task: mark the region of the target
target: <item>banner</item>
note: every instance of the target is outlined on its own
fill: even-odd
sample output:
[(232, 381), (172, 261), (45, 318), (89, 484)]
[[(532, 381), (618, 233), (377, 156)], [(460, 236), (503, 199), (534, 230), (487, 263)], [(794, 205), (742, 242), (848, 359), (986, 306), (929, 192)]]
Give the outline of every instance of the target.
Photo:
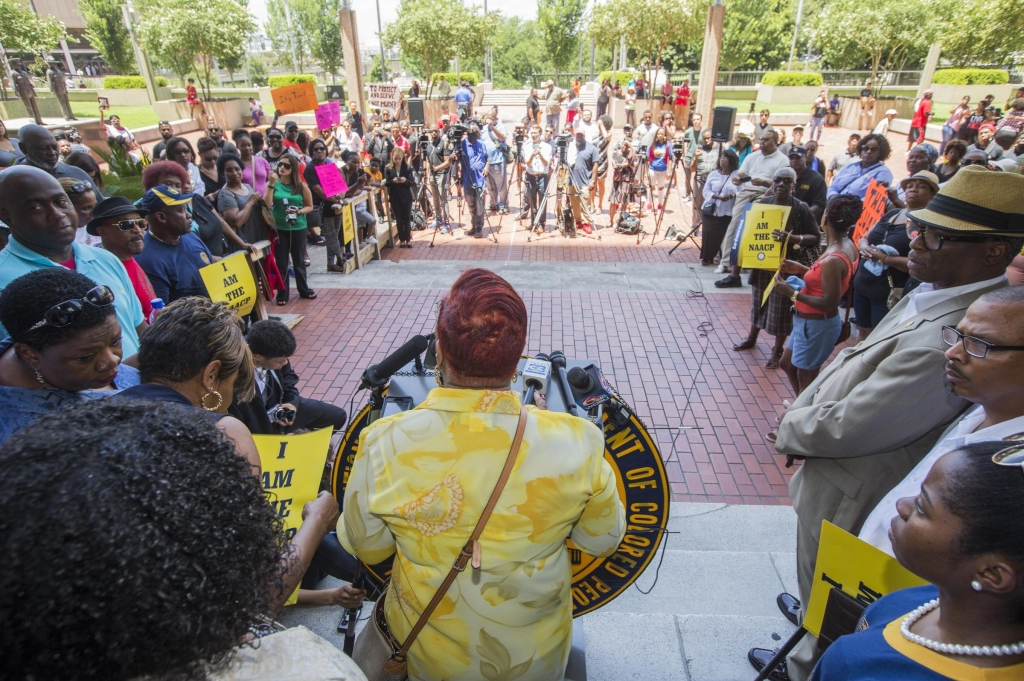
[(399, 98), (400, 90), (397, 84), (384, 83), (382, 84), (368, 84), (370, 106), (385, 109), (396, 110), (399, 104)]
[(271, 90), (271, 95), (276, 109), (283, 115), (298, 113), (317, 109), (318, 103), (314, 83), (304, 82)]
[(255, 305), (258, 292), (248, 257), (248, 251), (241, 251), (202, 268), (199, 270), (211, 300), (215, 302), (224, 302), (241, 316), (249, 314)]
[(791, 210), (790, 206), (750, 203), (745, 213), (738, 257), (742, 268), (769, 270), (779, 270), (783, 256), (783, 242), (777, 241), (772, 237), (775, 230), (784, 231)]
[[(291, 540), (301, 526), (303, 506), (317, 497), (333, 431), (329, 427), (299, 435), (252, 435), (260, 455), (262, 486), (276, 514), (283, 522), (287, 539)], [(295, 603), (298, 589), (288, 600), (288, 604)]]
[(354, 205), (350, 203), (343, 206), (342, 217), (342, 245), (346, 244), (352, 241), (354, 237)]
[(862, 213), (854, 229), (852, 240), (855, 245), (859, 244), (860, 239), (865, 237), (868, 233), (878, 222), (885, 213), (888, 202), (887, 188), (872, 178), (865, 194)]
[(329, 162), (314, 167), (318, 178), (325, 196), (330, 197), (348, 192), (348, 187), (340, 170), (334, 163)]
[(320, 104), (314, 113), (316, 120), (317, 129), (322, 130), (331, 129), (333, 124), (333, 118), (330, 103)]
[(822, 521), (822, 525), (811, 593), (802, 626), (814, 636), (819, 637), (829, 592), (833, 588), (838, 588), (857, 600), (867, 605), (888, 594), (901, 589), (928, 584), (899, 564), (894, 558), (827, 521)]

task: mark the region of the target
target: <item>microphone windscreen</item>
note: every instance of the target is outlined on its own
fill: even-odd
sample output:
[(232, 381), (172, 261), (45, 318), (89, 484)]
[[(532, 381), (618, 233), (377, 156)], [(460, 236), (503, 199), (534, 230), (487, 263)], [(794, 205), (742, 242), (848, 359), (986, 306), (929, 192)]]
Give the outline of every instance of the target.
[(574, 367), (567, 372), (567, 379), (570, 384), (579, 391), (584, 393), (588, 393), (593, 390), (593, 380), (583, 368), (579, 367)]
[(384, 381), (427, 349), (428, 339), (422, 335), (416, 335), (410, 339), (401, 347), (372, 368), (374, 376), (378, 381)]

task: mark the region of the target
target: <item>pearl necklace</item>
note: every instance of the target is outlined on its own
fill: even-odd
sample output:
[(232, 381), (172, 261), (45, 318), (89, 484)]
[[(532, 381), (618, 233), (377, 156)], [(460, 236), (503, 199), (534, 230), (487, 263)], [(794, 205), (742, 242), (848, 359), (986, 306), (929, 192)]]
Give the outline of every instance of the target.
[(911, 632), (910, 628), (926, 614), (939, 606), (939, 599), (934, 599), (910, 613), (902, 622), (900, 629), (902, 636), (912, 642), (934, 651), (950, 655), (971, 656), (1003, 656), (1018, 655), (1024, 652), (1024, 641), (1012, 644), (1007, 644), (996, 646), (975, 646), (943, 643), (926, 638)]

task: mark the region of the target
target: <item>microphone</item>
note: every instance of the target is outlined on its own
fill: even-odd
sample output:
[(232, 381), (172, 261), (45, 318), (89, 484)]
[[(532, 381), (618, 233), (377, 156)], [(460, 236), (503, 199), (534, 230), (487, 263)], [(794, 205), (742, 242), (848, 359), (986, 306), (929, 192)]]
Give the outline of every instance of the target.
[(575, 367), (567, 373), (567, 379), (573, 390), (573, 398), (580, 407), (587, 410), (612, 401), (613, 397), (611, 391), (602, 374), (595, 364), (591, 364), (584, 368)]
[(579, 416), (578, 410), (572, 396), (573, 394), (567, 379), (566, 368), (566, 360), (564, 354), (560, 351), (555, 351), (551, 353), (550, 358), (552, 369), (556, 371), (558, 379), (558, 383), (562, 397), (566, 405), (567, 412), (575, 416)]
[(392, 375), (404, 366), (418, 357), (428, 346), (428, 339), (422, 335), (416, 335), (410, 339), (402, 346), (379, 363), (371, 366), (364, 371), (361, 380), (361, 387), (381, 387), (386, 384)]
[(526, 361), (522, 373), (523, 383), (527, 388), (524, 399), (524, 404), (529, 404), (534, 403), (534, 395), (536, 391), (546, 395), (547, 387), (551, 372), (551, 363), (547, 355), (540, 353), (533, 358)]

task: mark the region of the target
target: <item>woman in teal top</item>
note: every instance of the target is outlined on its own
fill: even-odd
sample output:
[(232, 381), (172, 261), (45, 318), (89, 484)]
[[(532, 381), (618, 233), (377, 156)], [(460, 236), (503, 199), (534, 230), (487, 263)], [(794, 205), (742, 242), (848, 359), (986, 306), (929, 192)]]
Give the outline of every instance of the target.
[[(278, 240), (273, 248), (277, 267), (287, 283), (290, 258), (293, 267), (298, 291), (301, 298), (316, 299), (316, 294), (308, 285), (303, 251), (307, 233), (306, 215), (313, 210), (311, 191), (300, 176), (297, 160), (284, 155), (268, 179), (263, 199), (271, 206), (278, 234)], [(288, 301), (290, 288), (286, 285), (277, 295), (277, 305), (285, 305)]]

